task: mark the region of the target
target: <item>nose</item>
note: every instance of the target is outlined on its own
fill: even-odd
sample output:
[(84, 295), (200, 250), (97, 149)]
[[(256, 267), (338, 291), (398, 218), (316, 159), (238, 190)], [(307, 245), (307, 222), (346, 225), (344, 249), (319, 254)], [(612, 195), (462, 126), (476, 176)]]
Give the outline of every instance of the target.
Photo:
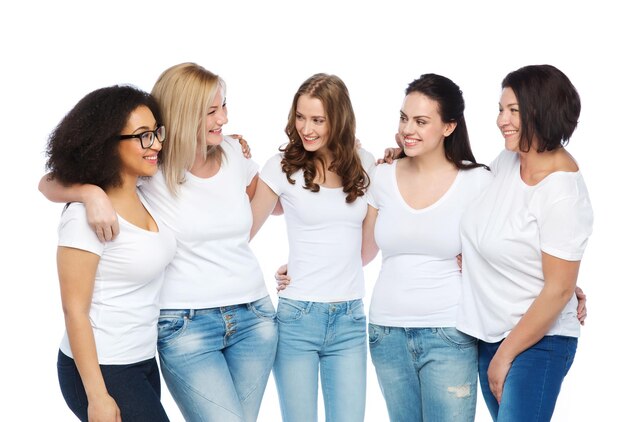
[(223, 108), (220, 108), (217, 112), (217, 117), (216, 119), (218, 124), (223, 125), (227, 123), (228, 123), (227, 111)]
[(158, 152), (161, 151), (162, 147), (162, 144), (156, 136), (154, 136), (152, 145), (151, 145), (150, 149), (154, 150)]
[(303, 124), (301, 130), (304, 135), (307, 135), (311, 133), (312, 129), (312, 124), (310, 121), (306, 120)]
[(416, 127), (414, 121), (410, 120), (402, 122), (400, 122), (399, 127), (399, 132), (404, 135), (408, 135), (414, 133)]
[(507, 125), (509, 121), (509, 117), (506, 111), (502, 111), (498, 114), (496, 122), (498, 127), (501, 128)]

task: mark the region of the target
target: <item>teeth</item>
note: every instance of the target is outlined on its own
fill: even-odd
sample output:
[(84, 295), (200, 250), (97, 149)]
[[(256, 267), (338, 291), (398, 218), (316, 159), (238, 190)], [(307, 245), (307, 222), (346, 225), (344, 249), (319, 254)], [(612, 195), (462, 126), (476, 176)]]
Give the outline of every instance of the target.
[(305, 140), (311, 142), (316, 140), (320, 137), (304, 137)]

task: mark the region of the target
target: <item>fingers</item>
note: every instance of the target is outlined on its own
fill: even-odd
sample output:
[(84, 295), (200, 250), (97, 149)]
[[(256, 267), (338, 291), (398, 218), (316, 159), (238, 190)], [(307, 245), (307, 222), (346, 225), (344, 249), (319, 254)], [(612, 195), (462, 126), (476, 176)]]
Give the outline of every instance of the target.
[(287, 276), (288, 266), (285, 264), (279, 267), (274, 276), (277, 284), (276, 288), (277, 292), (279, 292), (287, 288), (288, 285), (290, 284), (291, 278), (288, 274)]
[(241, 135), (234, 135), (238, 137), (237, 138), (240, 144), (242, 151), (243, 154), (245, 158), (251, 158), (251, 150), (248, 143), (247, 142)]

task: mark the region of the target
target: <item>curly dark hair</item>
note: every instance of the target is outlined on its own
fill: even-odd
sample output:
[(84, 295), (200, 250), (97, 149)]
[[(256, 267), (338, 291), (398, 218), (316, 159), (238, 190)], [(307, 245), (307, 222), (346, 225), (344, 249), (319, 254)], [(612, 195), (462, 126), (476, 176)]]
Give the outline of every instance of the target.
[(135, 87), (127, 85), (116, 85), (95, 90), (83, 97), (63, 119), (49, 136), (46, 152), (48, 159), (45, 167), (50, 171), (50, 178), (55, 179), (64, 184), (94, 184), (104, 189), (121, 185), (120, 167), (121, 163), (118, 151), (119, 137), (131, 113), (140, 106), (148, 107), (159, 124), (162, 120), (158, 105), (151, 95)]
[(320, 100), (324, 108), (329, 126), (329, 135), (327, 147), (333, 157), (328, 169), (339, 175), (342, 181), (343, 192), (347, 193), (346, 202), (351, 203), (364, 194), (369, 184), (369, 179), (361, 163), (356, 146), (356, 120), (347, 88), (341, 79), (334, 75), (319, 73), (307, 79), (300, 87), (294, 96), (285, 131), (289, 139), (289, 143), (279, 150), (285, 154), (280, 164), (290, 184), (295, 184), (295, 180), (291, 179), (292, 174), (302, 169), (305, 182), (304, 188), (317, 193), (320, 188), (319, 184), (313, 182), (317, 175), (316, 162), (321, 164), (323, 169), (326, 163), (321, 155), (306, 150), (295, 126), (297, 103), (300, 96), (307, 95)]
[[(444, 139), (444, 150), (447, 159), (455, 165), (457, 169), (469, 169), (477, 167), (489, 168), (485, 165), (477, 163), (471, 148), (467, 127), (464, 115), (465, 104), (462, 91), (458, 85), (448, 78), (437, 74), (422, 74), (419, 79), (412, 81), (405, 90), (405, 95), (417, 92), (424, 95), (437, 103), (439, 115), (444, 123), (456, 122), (456, 126), (452, 133)], [(402, 152), (401, 157), (407, 156)]]
[(515, 94), (518, 103), (521, 121), (520, 140), (520, 151), (529, 152), (534, 139), (537, 139), (537, 152), (550, 151), (565, 146), (568, 142), (577, 126), (581, 110), (581, 102), (578, 92), (568, 77), (556, 67), (547, 64), (525, 66), (509, 73), (502, 81), (502, 88), (511, 88)]

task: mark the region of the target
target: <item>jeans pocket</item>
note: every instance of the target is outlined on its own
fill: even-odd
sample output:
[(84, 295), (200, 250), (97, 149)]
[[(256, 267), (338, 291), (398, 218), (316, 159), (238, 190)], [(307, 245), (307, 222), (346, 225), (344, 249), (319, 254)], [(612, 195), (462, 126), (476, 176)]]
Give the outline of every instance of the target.
[(368, 335), (369, 345), (372, 346), (379, 344), (382, 340), (385, 334), (384, 333), (383, 327), (380, 326), (375, 324), (369, 323), (368, 326)]
[(474, 347), (477, 345), (477, 339), (460, 331), (453, 327), (444, 327), (442, 328), (437, 328), (437, 332), (440, 338), (447, 343), (451, 345), (459, 348), (463, 348)]
[(361, 322), (365, 320), (366, 318), (364, 311), (364, 308), (362, 300), (356, 300), (351, 302), (350, 312), (350, 316), (354, 322)]
[(159, 348), (165, 347), (183, 334), (187, 327), (189, 320), (186, 316), (161, 316), (158, 321), (158, 344)]
[(297, 321), (301, 319), (304, 313), (305, 309), (303, 305), (304, 302), (288, 299), (280, 298), (279, 301), (277, 310), (276, 317), (280, 323), (289, 323)]
[(248, 309), (255, 314), (257, 318), (273, 321), (275, 321), (276, 317), (276, 311), (270, 298), (267, 296), (254, 302), (248, 303)]

